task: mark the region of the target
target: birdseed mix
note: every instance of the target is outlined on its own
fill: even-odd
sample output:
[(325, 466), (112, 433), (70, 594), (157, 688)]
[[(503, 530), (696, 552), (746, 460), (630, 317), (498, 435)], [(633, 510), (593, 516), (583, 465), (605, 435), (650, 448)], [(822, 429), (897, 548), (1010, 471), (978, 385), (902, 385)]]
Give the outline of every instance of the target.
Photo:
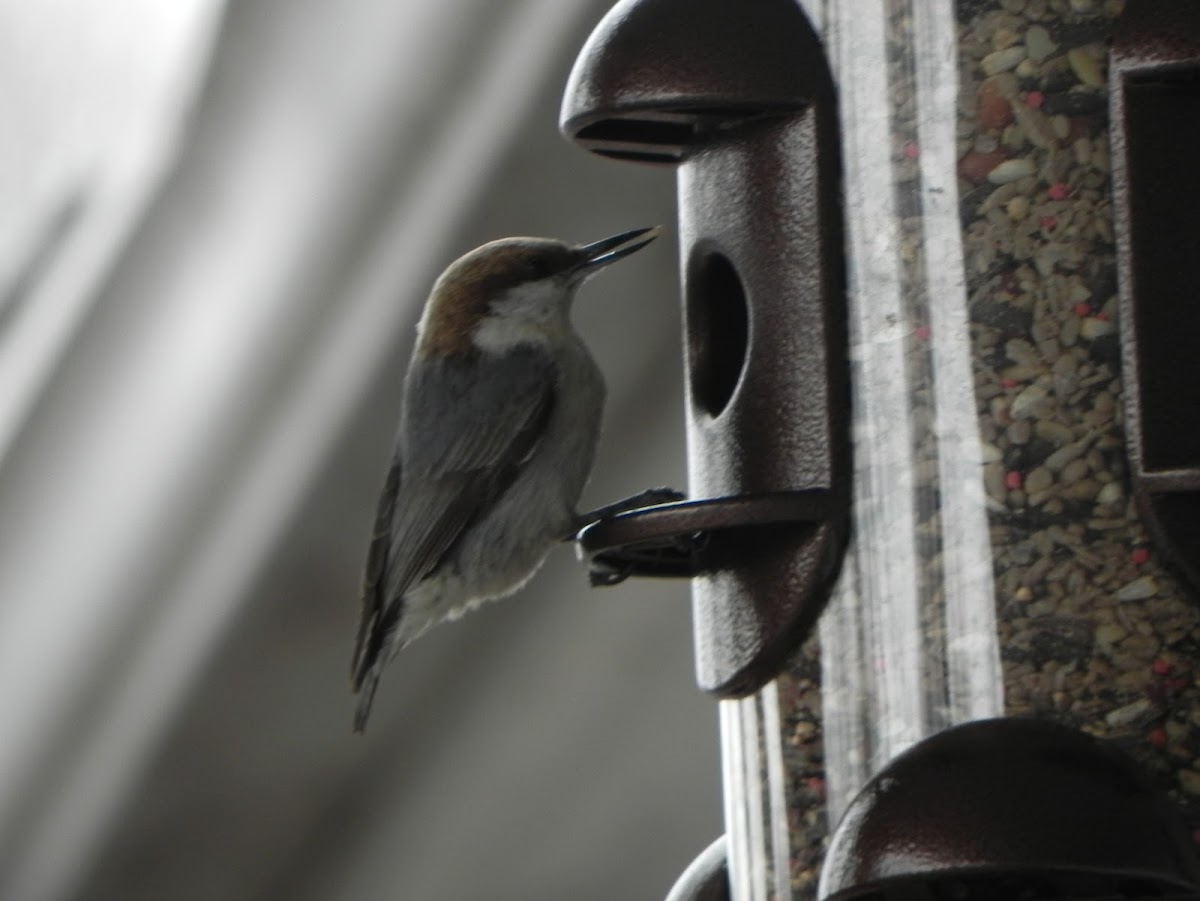
[[(982, 455), (982, 484), (992, 556), (1005, 715), (1049, 718), (1101, 738), (1131, 755), (1180, 806), (1191, 829), (1200, 837), (1200, 692), (1196, 677), (1200, 608), (1152, 545), (1130, 498), (1123, 427), (1108, 129), (1107, 52), (1120, 0), (960, 0), (955, 6), (959, 61), (956, 160), (975, 400)], [(937, 445), (932, 432), (934, 383), (920, 201), (921, 153), (912, 57), (914, 4), (922, 0), (886, 0), (887, 59), (893, 179), (899, 232), (906, 361), (915, 468), (913, 480), (923, 634), (935, 648), (943, 620)], [(795, 898), (813, 897), (828, 835), (820, 650), (815, 638), (808, 641), (776, 683), (783, 764), (782, 791), (789, 833), (790, 887)], [(757, 752), (763, 793), (771, 792), (770, 750)], [(942, 693), (940, 662), (930, 661), (930, 692)], [(762, 897), (787, 896), (779, 885)], [(884, 761), (871, 760), (866, 775)]]

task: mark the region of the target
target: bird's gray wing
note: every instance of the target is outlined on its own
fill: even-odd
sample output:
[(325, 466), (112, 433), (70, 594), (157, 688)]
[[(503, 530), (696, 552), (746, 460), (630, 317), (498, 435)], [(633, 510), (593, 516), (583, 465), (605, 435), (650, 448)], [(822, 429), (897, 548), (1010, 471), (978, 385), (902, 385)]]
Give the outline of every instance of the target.
[(362, 615), (353, 666), (355, 687), (359, 688), (403, 615), (403, 595), (437, 566), (465, 530), (513, 479), (534, 451), (554, 403), (554, 366), (549, 353), (533, 345), (519, 347), (501, 357), (483, 353), (464, 359), (415, 360), (406, 382), (404, 410), (396, 452), (380, 500), (364, 578)]

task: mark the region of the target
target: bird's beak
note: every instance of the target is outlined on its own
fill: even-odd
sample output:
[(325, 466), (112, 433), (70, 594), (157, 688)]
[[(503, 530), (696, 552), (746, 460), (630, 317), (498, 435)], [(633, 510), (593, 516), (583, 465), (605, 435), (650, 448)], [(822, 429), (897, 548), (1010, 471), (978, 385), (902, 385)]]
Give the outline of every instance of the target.
[(641, 249), (655, 239), (663, 231), (661, 226), (635, 229), (580, 247), (577, 252), (580, 260), (575, 270), (576, 277), (582, 280), (610, 264)]

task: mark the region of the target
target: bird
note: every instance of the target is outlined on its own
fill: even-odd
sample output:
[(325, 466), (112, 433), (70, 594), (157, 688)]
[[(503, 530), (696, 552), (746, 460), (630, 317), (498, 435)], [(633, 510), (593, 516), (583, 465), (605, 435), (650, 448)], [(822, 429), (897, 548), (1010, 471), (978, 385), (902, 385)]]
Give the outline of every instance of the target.
[[(606, 391), (602, 372), (569, 318), (577, 288), (597, 272), (647, 245), (662, 232), (657, 227), (633, 229), (581, 247), (550, 238), (512, 237), (489, 242), (458, 258), (435, 280), (417, 327), (417, 339), (404, 382), (398, 434), (376, 511), (362, 584), (360, 619), (352, 659), (356, 733), (364, 731), (384, 667), (399, 650), (442, 621), (456, 619), (480, 604), (515, 592), (534, 575), (555, 543), (568, 539), (604, 511), (579, 515), (576, 508), (595, 457)], [(629, 509), (626, 501), (603, 510)]]

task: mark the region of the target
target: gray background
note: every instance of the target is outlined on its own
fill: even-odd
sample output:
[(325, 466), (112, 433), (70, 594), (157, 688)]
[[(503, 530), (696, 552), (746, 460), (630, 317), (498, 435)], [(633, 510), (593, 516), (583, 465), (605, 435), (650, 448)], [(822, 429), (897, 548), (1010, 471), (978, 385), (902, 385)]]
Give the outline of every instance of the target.
[[(395, 426), (401, 380), (428, 281), (457, 253), (506, 234), (554, 235), (581, 243), (641, 225), (666, 224), (665, 237), (585, 288), (575, 318), (609, 378), (610, 399), (600, 456), (584, 505), (602, 504), (655, 484), (686, 488), (672, 172), (603, 161), (567, 144), (557, 132), (558, 103), (572, 59), (607, 2), (559, 2), (559, 24), (505, 130), (482, 130), (480, 189), (455, 194), (453, 166), (438, 216), (411, 199), (432, 184), (430, 153), (446, 155), (445, 124), (494, 80), (489, 53), (538, 3), (457, 0), (458, 15), (421, 38), (438, 64), (392, 55), (419, 28), (418, 3), (246, 1), (226, 9), (199, 1), (195, 61), (162, 63), (180, 86), (150, 111), (145, 129), (58, 131), (5, 136), (4, 151), (43, 176), (41, 193), (8, 205), (0, 247), (21, 270), (22, 247), (50, 245), (47, 264), (13, 291), (0, 357), (29, 344), (33, 318), (68, 297), (81, 311), (37, 385), (4, 398), (12, 427), (0, 449), (0, 591), (10, 627), (1, 667), (32, 657), (0, 725), (0, 894), (9, 899), (659, 899), (691, 858), (722, 830), (716, 704), (694, 688), (687, 585), (638, 581), (593, 592), (570, 548), (560, 548), (526, 591), (433, 632), (405, 652), (387, 673), (367, 735), (352, 736), (348, 667), (365, 539)], [(104, 77), (122, 58), (150, 52), (154, 31), (107, 34), (95, 59), (78, 54), (47, 25), (25, 60), (8, 58), (11, 76), (35, 58), (64, 83), (61, 121), (124, 109), (130, 81)], [(197, 357), (191, 383), (176, 375), (198, 334), (150, 328), (178, 305), (234, 342), (256, 327), (250, 350)], [(164, 392), (164, 409), (207, 428), (182, 457), (168, 457), (178, 431), (113, 373)], [(371, 346), (332, 342), (355, 297), (379, 295)], [(331, 358), (353, 387), (329, 404), (312, 360)], [(66, 0), (51, 7), (93, 47), (96, 14)], [(133, 153), (148, 132), (162, 141), (153, 165)], [(66, 145), (89, 165), (59, 166), (48, 148)], [(113, 572), (118, 537), (134, 549), (120, 579)], [(149, 174), (104, 180), (133, 157)], [(295, 410), (308, 427), (282, 431), (279, 411)], [(41, 229), (67, 197), (66, 229)], [(0, 25), (25, 26), (17, 5), (5, 4)], [(73, 288), (53, 288), (62, 273), (80, 273)], [(121, 465), (100, 465), (109, 441)], [(82, 196), (83, 215), (72, 219), (70, 198)], [(68, 89), (95, 83), (94, 98)]]

